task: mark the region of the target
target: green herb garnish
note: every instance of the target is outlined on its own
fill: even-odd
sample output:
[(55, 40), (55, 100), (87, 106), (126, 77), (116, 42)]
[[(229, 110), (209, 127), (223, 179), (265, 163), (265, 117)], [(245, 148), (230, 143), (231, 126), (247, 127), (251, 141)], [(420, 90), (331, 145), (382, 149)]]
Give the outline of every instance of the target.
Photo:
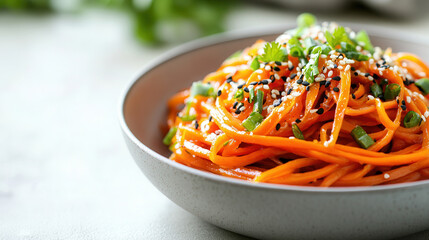
[(383, 95), (385, 100), (392, 100), (396, 98), (399, 94), (401, 90), (401, 88), (399, 84), (394, 83), (386, 85), (384, 93), (384, 95)]
[(359, 146), (365, 149), (369, 148), (369, 147), (375, 143), (373, 139), (369, 136), (363, 128), (359, 126), (357, 126), (351, 131), (351, 135)]
[(304, 136), (302, 132), (299, 128), (297, 124), (292, 124), (292, 131), (294, 135), (294, 137), (298, 139), (305, 140)]
[(177, 128), (175, 127), (171, 127), (173, 128), (170, 128), (168, 132), (165, 137), (164, 136), (163, 143), (166, 145), (170, 145), (174, 136), (175, 136), (176, 132), (177, 132)]
[(259, 57), (255, 57), (251, 63), (250, 66), (251, 69), (255, 71), (259, 69), (260, 67)]
[(421, 118), (419, 114), (413, 111), (409, 111), (405, 116), (403, 120), (403, 123), (405, 128), (409, 128), (414, 127), (419, 125), (421, 121)]
[(429, 94), (429, 78), (424, 78), (417, 80), (415, 83), (415, 85), (419, 87), (425, 95)]
[(266, 62), (277, 61), (282, 62), (286, 60), (287, 60), (287, 56), (286, 49), (281, 47), (282, 46), (278, 43), (276, 42), (272, 42), (270, 43), (266, 43), (264, 49), (264, 54), (261, 55), (260, 58), (261, 61)]
[(247, 119), (244, 120), (242, 124), (248, 131), (252, 131), (262, 122), (263, 118), (263, 116), (258, 112), (252, 112)]

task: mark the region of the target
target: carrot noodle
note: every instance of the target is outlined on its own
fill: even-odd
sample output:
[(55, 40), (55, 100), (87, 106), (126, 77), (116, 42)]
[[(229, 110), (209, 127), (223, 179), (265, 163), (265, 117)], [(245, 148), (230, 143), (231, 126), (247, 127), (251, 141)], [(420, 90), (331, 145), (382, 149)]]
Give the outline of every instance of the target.
[[(314, 76), (305, 75), (306, 67), (315, 63), (314, 54), (306, 53), (305, 57), (296, 57), (290, 54), (279, 60), (262, 60), (269, 44), (259, 39), (255, 44), (243, 50), (240, 55), (225, 60), (218, 70), (207, 75), (201, 82), (207, 88), (212, 88), (210, 93), (194, 94), (192, 89), (186, 89), (171, 97), (168, 103), (167, 126), (176, 130), (170, 140), (170, 159), (193, 168), (247, 181), (306, 186), (334, 187), (341, 186), (367, 186), (402, 183), (429, 179), (429, 126), (427, 122), (429, 101), (428, 95), (413, 83), (421, 78), (429, 76), (429, 67), (418, 57), (409, 53), (393, 53), (376, 48), (371, 51), (363, 45), (356, 47), (356, 53), (371, 57), (359, 61), (340, 51), (340, 43), (332, 50), (318, 55), (318, 65)], [(309, 27), (298, 39), (302, 42), (310, 36), (321, 45), (327, 44), (327, 40), (316, 33), (321, 29)], [(359, 125), (373, 141), (365, 149), (353, 134)], [(404, 118), (411, 110), (419, 116), (421, 121), (411, 126), (404, 125)], [(289, 39), (294, 37), (285, 33), (276, 40), (280, 47), (289, 50)], [(400, 88), (393, 99), (387, 99), (387, 84), (397, 84)], [(261, 118), (251, 129), (244, 123), (256, 114), (260, 114)], [(375, 96), (374, 84), (379, 85), (382, 95)], [(257, 92), (263, 92), (263, 99), (257, 100)], [(255, 110), (259, 102), (263, 109)], [(302, 136), (297, 133), (296, 128), (301, 132)]]

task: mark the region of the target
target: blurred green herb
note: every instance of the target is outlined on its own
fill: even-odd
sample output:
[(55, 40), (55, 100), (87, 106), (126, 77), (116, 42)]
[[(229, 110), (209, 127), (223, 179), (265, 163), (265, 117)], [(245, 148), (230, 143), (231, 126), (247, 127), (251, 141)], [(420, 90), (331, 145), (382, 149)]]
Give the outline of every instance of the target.
[[(188, 40), (193, 37), (204, 36), (224, 31), (224, 20), (228, 12), (236, 2), (235, 0), (155, 0), (75, 0), (77, 7), (106, 7), (112, 9), (124, 11), (130, 15), (134, 21), (136, 38), (146, 44), (157, 44), (167, 42), (174, 42)], [(57, 2), (53, 0), (0, 0), (0, 11), (27, 11), (32, 12), (49, 11), (54, 12), (58, 11), (57, 6)], [(68, 9), (72, 11), (76, 9)]]

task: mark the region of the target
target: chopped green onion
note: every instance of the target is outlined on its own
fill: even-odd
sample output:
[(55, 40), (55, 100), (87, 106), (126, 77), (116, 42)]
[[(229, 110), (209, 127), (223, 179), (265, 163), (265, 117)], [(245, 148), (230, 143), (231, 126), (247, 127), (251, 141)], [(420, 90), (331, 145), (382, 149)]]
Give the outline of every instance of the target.
[(363, 44), (363, 48), (371, 53), (375, 52), (374, 51), (373, 45), (372, 45), (369, 37), (366, 32), (367, 31), (362, 30), (358, 32), (355, 38), (359, 45)]
[(306, 59), (304, 52), (304, 48), (302, 47), (300, 42), (298, 38), (294, 37), (290, 39), (287, 44), (288, 50), (290, 55), (294, 57), (297, 57), (301, 59)]
[(374, 97), (379, 97), (383, 94), (382, 89), (377, 83), (375, 83), (371, 85), (370, 88), (371, 91)]
[(190, 94), (190, 96), (191, 98), (197, 96), (206, 96), (206, 97), (210, 96), (214, 96), (216, 95), (213, 87), (211, 84), (199, 82), (194, 82), (191, 87)]
[(252, 131), (262, 122), (263, 118), (263, 116), (258, 112), (252, 112), (247, 119), (244, 120), (242, 124), (248, 131)]
[(368, 56), (356, 51), (355, 46), (347, 42), (341, 42), (340, 44), (341, 48), (342, 49), (338, 50), (337, 51), (345, 54), (347, 58), (352, 59), (359, 61), (366, 61), (370, 58)]
[(196, 119), (196, 115), (191, 115), (187, 114), (182, 116), (181, 115), (180, 119), (185, 122), (189, 122), (194, 120)]
[(230, 141), (231, 140), (227, 140), (223, 145), (224, 146), (228, 145)]
[(351, 132), (351, 134), (354, 139), (359, 146), (365, 149), (369, 148), (369, 147), (375, 143), (373, 139), (369, 136), (363, 128), (359, 126), (356, 126)]
[(415, 83), (415, 85), (419, 87), (425, 95), (429, 94), (429, 78), (424, 78), (417, 80)]
[(303, 44), (305, 49), (304, 51), (305, 55), (307, 55), (311, 54), (311, 53), (313, 49), (313, 48), (317, 46), (317, 43), (313, 38), (309, 37), (305, 39), (304, 38), (304, 42)]
[(255, 97), (256, 97), (255, 93), (254, 88), (250, 88), (249, 91), (249, 103), (252, 103), (253, 102)]
[(319, 46), (315, 47), (314, 47), (311, 53), (310, 58), (310, 62), (306, 65), (305, 66), (303, 70), (304, 78), (308, 83), (312, 83), (314, 82), (314, 78), (319, 74), (318, 64), (319, 62), (319, 58), (322, 52), (322, 48)]
[(242, 52), (241, 50), (240, 50), (236, 52), (231, 55), (227, 58), (227, 60), (235, 58), (241, 56)]
[(419, 125), (421, 121), (421, 118), (419, 114), (413, 111), (409, 111), (405, 116), (403, 122), (404, 126), (407, 128), (409, 128), (414, 127)]
[(236, 99), (239, 101), (242, 101), (244, 97), (244, 91), (241, 87), (241, 89), (238, 89), (235, 94), (234, 97)]
[(263, 109), (264, 92), (260, 90), (257, 90), (256, 98), (255, 101), (253, 109), (253, 112), (257, 112), (261, 114)]
[(305, 140), (304, 137), (303, 133), (302, 132), (299, 128), (297, 124), (292, 124), (292, 131), (295, 137), (295, 138), (303, 140)]
[(388, 80), (384, 78), (385, 79), (382, 79), (380, 83), (381, 87), (383, 87), (383, 86), (388, 84)]
[(304, 28), (312, 26), (317, 23), (315, 22), (317, 21), (315, 16), (309, 13), (302, 13), (297, 17), (297, 21), (298, 27), (304, 27)]
[(400, 85), (393, 83), (394, 84), (390, 84), (386, 85), (384, 93), (384, 96), (385, 100), (392, 100), (396, 98), (399, 94), (401, 90), (401, 89)]
[(251, 69), (255, 71), (259, 69), (260, 68), (260, 64), (259, 59), (258, 57), (255, 57), (251, 63), (250, 66)]
[(285, 61), (287, 58), (287, 57), (286, 49), (282, 47), (279, 43), (275, 42), (270, 42), (272, 43), (266, 43), (264, 47), (264, 53), (260, 56), (260, 60), (264, 62), (278, 61), (281, 62)]
[(171, 127), (173, 128), (170, 128), (168, 132), (165, 137), (164, 136), (163, 143), (166, 145), (170, 145), (174, 136), (175, 136), (176, 132), (177, 132), (177, 128), (175, 127)]

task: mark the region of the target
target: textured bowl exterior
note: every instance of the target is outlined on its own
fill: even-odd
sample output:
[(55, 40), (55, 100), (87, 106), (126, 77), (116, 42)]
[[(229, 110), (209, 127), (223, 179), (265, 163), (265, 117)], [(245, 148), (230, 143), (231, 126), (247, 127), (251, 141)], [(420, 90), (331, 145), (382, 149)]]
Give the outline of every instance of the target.
[[(250, 45), (258, 38), (270, 40), (279, 33), (278, 29), (288, 29), (284, 27), (263, 32), (229, 34), (190, 43), (167, 54), (147, 66), (142, 75), (126, 89), (121, 107), (120, 116), (121, 125), (127, 145), (137, 164), (148, 179), (164, 194), (175, 203), (195, 215), (222, 228), (248, 236), (264, 239), (386, 239), (402, 236), (429, 228), (429, 181), (387, 186), (346, 188), (323, 188), (287, 186), (271, 184), (257, 184), (215, 175), (184, 166), (168, 159), (168, 150), (162, 145), (159, 127), (165, 120), (167, 99), (177, 91), (186, 87), (192, 82), (200, 79), (210, 72), (215, 70), (226, 57), (236, 50)], [(411, 51), (423, 56), (429, 56), (429, 47), (419, 42), (410, 42), (394, 36), (380, 35), (384, 31), (366, 26), (357, 26), (356, 29), (367, 29), (376, 45), (384, 47), (392, 46), (394, 51)]]

